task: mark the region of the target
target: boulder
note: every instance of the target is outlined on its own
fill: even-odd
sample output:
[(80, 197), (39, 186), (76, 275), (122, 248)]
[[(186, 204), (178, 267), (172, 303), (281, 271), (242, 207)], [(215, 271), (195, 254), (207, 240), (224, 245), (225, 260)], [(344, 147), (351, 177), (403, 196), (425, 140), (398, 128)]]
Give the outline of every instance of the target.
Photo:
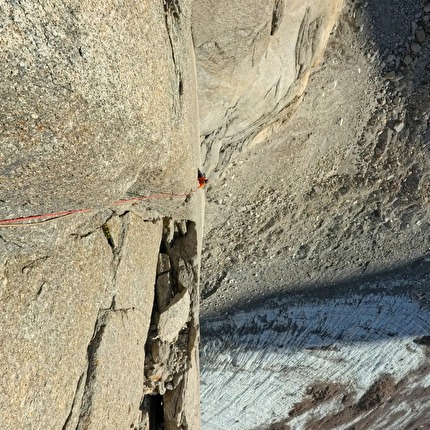
[(180, 331), (186, 324), (189, 318), (191, 301), (190, 300), (190, 295), (188, 290), (184, 290), (180, 293), (176, 294), (166, 310), (160, 314), (158, 325), (158, 334), (161, 340), (167, 342), (173, 342), (178, 336)]

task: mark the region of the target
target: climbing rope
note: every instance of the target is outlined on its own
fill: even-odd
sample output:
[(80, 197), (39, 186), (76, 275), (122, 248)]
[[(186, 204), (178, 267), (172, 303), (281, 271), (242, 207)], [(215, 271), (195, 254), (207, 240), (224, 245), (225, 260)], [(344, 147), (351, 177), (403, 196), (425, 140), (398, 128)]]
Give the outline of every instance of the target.
[[(37, 225), (73, 214), (92, 212), (93, 209), (88, 208), (86, 209), (78, 209), (42, 214), (0, 220), (0, 227), (9, 226), (26, 226)], [(111, 203), (114, 205), (119, 205), (129, 203), (133, 203), (150, 199), (155, 199), (173, 197), (189, 198), (195, 190), (193, 190), (188, 193), (177, 194), (167, 193), (161, 193), (138, 197), (127, 199), (122, 199)]]

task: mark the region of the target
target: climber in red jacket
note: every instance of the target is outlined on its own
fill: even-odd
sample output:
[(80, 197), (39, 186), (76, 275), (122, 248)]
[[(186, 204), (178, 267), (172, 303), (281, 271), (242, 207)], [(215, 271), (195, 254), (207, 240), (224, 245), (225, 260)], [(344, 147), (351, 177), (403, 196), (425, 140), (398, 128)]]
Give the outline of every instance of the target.
[(206, 177), (204, 173), (199, 170), (198, 171), (198, 188), (202, 188), (208, 183), (208, 179)]

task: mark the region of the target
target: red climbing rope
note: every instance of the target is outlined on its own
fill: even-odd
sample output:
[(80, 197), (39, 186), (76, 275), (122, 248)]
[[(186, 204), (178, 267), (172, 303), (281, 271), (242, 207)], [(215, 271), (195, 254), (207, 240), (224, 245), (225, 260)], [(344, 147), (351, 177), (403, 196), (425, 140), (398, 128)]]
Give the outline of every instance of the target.
[[(27, 225), (33, 225), (63, 217), (69, 215), (73, 214), (90, 212), (93, 209), (77, 209), (73, 210), (69, 210), (45, 214), (34, 215), (22, 217), (7, 219), (0, 220), (0, 226)], [(145, 196), (137, 197), (129, 199), (123, 199), (113, 202), (113, 205), (117, 205), (136, 202), (145, 200), (149, 199), (153, 199), (171, 197), (181, 197), (186, 198), (190, 197), (193, 191), (189, 193), (178, 194), (164, 193), (154, 194)], [(39, 220), (39, 222), (28, 222), (31, 221), (36, 221)]]

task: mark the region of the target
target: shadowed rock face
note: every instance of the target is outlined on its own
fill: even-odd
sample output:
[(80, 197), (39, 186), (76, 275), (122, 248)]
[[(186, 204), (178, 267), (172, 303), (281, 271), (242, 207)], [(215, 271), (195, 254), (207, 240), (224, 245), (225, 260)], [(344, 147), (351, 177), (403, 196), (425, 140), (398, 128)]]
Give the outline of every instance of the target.
[(329, 35), (338, 13), (342, 2), (338, 0), (326, 0), (321, 2), (272, 0), (264, 2), (248, 1), (246, 6), (239, 0), (222, 0), (215, 3), (208, 0), (196, 0), (193, 9), (193, 33), (197, 62), (202, 150), (202, 155), (207, 172), (221, 172), (231, 158), (235, 155), (271, 122), (288, 116), (303, 93), (311, 69), (322, 57)]
[[(374, 429), (426, 428), (429, 417), (429, 322), (430, 248), (429, 127), (430, 1), (348, 1), (329, 43), (323, 63), (311, 77), (304, 99), (288, 124), (276, 125), (277, 131), (242, 153), (209, 187), (205, 246), (203, 255), (202, 328), (202, 419), (205, 430), (233, 429)], [(395, 22), (404, 23), (399, 33)]]

